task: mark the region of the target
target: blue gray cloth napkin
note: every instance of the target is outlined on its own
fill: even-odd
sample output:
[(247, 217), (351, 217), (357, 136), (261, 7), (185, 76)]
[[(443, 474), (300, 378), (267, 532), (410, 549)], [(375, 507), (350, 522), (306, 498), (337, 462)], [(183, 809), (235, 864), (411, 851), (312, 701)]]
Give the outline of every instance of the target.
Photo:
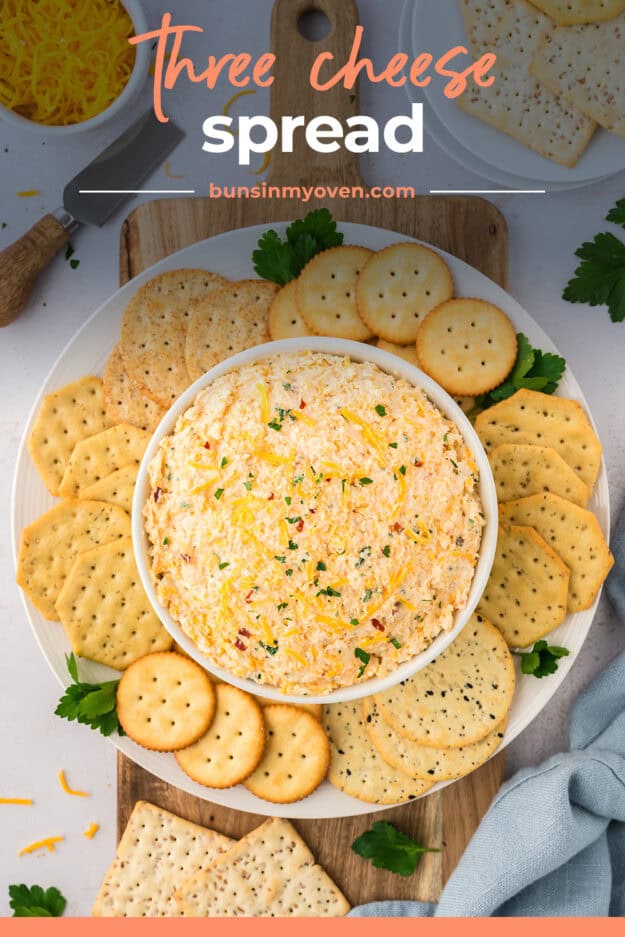
[[(570, 728), (571, 752), (555, 755), (538, 767), (521, 770), (502, 787), (445, 888), (438, 905), (415, 902), (378, 902), (353, 909), (351, 916), (391, 917), (562, 916), (625, 916), (625, 651), (580, 695), (573, 709)], [(607, 592), (625, 627), (625, 515), (621, 517), (612, 546), (616, 562), (607, 584)]]

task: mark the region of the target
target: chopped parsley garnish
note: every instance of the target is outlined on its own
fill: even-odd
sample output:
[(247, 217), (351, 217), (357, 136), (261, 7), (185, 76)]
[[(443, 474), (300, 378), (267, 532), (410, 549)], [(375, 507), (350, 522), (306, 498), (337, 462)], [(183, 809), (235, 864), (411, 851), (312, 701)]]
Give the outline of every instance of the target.
[(265, 650), (271, 657), (276, 654), (278, 650), (278, 644), (276, 643), (273, 645), (268, 645), (261, 641), (259, 641), (259, 646)]
[(288, 548), (290, 551), (294, 551), (299, 549), (299, 548), (298, 544), (291, 540), (289, 540), (288, 544)]
[(77, 269), (80, 263), (80, 260), (74, 258), (69, 261), (71, 269)]
[(186, 501), (183, 501), (181, 504), (181, 508), (184, 509), (188, 509), (190, 508), (190, 504)]
[(371, 546), (365, 546), (359, 550), (360, 555), (360, 559), (355, 562), (355, 567), (358, 568), (364, 564), (366, 559), (371, 553)]
[(398, 447), (398, 443), (396, 442), (392, 442), (388, 444), (390, 448), (397, 449)]
[(293, 388), (292, 387), (291, 383), (286, 382), (288, 383), (283, 383), (283, 388), (285, 391), (289, 391)]
[(448, 442), (449, 436), (449, 432), (446, 432), (443, 437), (443, 442), (446, 443)]
[(359, 479), (359, 484), (362, 486), (366, 486), (372, 484), (373, 484), (373, 480), (367, 477), (363, 477)]
[(162, 542), (164, 546), (170, 545), (169, 544), (170, 542), (168, 537), (165, 537)]
[(301, 521), (302, 520), (301, 516), (297, 516), (293, 517), (286, 517), (287, 522), (290, 524), (295, 524)]
[(364, 593), (362, 601), (365, 603), (371, 600), (373, 593), (371, 589), (367, 588)]
[(324, 595), (331, 597), (341, 597), (341, 592), (334, 589), (330, 586), (327, 587), (322, 589), (317, 592), (317, 596)]
[(355, 618), (351, 618), (350, 620), (350, 624), (353, 626), (358, 626), (360, 623), (359, 619)]
[(304, 479), (304, 475), (302, 474), (298, 474), (300, 475), (296, 475), (293, 479), (293, 484), (296, 485), (300, 484), (303, 480)]
[(292, 502), (292, 498), (290, 496), (286, 496), (284, 499), (287, 506), (290, 506)]
[(247, 491), (251, 491), (252, 487), (252, 483), (251, 481), (247, 481), (245, 482), (244, 483), (244, 487), (245, 487)]
[(405, 465), (403, 465), (399, 467), (399, 471), (404, 477), (406, 474), (406, 469)]
[(283, 610), (287, 608), (289, 603), (287, 602), (282, 602), (278, 604), (277, 609), (279, 611)]
[(223, 562), (220, 562), (219, 565), (219, 570), (222, 570), (228, 567), (231, 564), (227, 561)]
[(327, 571), (327, 567), (325, 563), (323, 561), (319, 561), (316, 567), (317, 571)]
[(353, 842), (352, 849), (356, 854), (366, 859), (371, 859), (373, 867), (383, 869), (407, 877), (413, 874), (423, 854), (427, 852), (439, 852), (440, 850), (424, 847), (386, 821), (378, 821), (373, 824), (372, 829), (364, 833)]
[(286, 557), (284, 556), (279, 556), (277, 555), (273, 558), (277, 561), (281, 563), (286, 563)]
[(385, 557), (389, 557), (390, 555), (391, 549), (390, 545), (386, 545), (383, 549), (382, 552)]
[(268, 427), (272, 429), (277, 432), (281, 431), (282, 429), (282, 424), (276, 421), (273, 421), (268, 423)]
[(228, 459), (227, 457), (223, 457), (220, 464), (220, 467), (223, 468), (227, 465), (229, 460)]
[(347, 479), (342, 479), (341, 483), (342, 485), (342, 492), (344, 492), (346, 487)]
[(356, 658), (361, 661), (361, 666), (358, 673), (358, 678), (362, 677), (371, 659), (371, 655), (362, 649), (358, 647), (353, 651)]
[(401, 644), (395, 637), (391, 636), (388, 640), (398, 651), (402, 646)]
[(219, 488), (215, 491), (214, 495), (215, 499), (220, 500), (224, 492), (224, 488)]
[(379, 404), (378, 403), (375, 408), (377, 414), (381, 417), (383, 417), (387, 415), (387, 413), (386, 409), (383, 405)]
[(293, 570), (294, 569), (290, 568), (285, 571), (285, 575), (290, 577), (291, 576), (293, 575)]

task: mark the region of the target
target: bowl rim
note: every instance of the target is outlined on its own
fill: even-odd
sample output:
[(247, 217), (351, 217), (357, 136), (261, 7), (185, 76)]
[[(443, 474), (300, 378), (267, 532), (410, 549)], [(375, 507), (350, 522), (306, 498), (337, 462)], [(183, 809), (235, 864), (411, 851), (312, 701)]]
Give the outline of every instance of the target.
[[(306, 337), (272, 341), (240, 352), (221, 362), (193, 383), (175, 402), (160, 421), (145, 451), (139, 468), (133, 497), (131, 519), (133, 548), (140, 579), (153, 609), (173, 639), (193, 659), (214, 677), (250, 693), (272, 701), (295, 704), (324, 704), (353, 701), (384, 691), (417, 673), (442, 653), (459, 635), (475, 610), (486, 586), (494, 561), (498, 532), (498, 507), (495, 483), (487, 455), (474, 428), (461, 408), (443, 388), (413, 364), (388, 351), (363, 343), (330, 337)], [(386, 372), (405, 379), (425, 392), (428, 397), (459, 429), (478, 467), (480, 478), (479, 490), (485, 521), (477, 565), (466, 604), (456, 612), (454, 625), (451, 630), (436, 637), (430, 646), (383, 677), (374, 677), (352, 686), (340, 688), (324, 695), (286, 695), (279, 687), (270, 687), (236, 676), (212, 663), (186, 634), (158, 600), (149, 567), (146, 532), (144, 528), (143, 509), (149, 487), (148, 468), (163, 439), (172, 432), (180, 415), (190, 408), (198, 394), (221, 376), (244, 365), (283, 353), (308, 351), (348, 357), (355, 361), (373, 363)]]
[[(125, 107), (129, 105), (142, 87), (148, 72), (150, 57), (149, 44), (144, 42), (135, 46), (135, 61), (129, 78), (118, 97), (101, 112), (86, 120), (72, 124), (62, 125), (46, 124), (29, 119), (0, 103), (0, 118), (18, 127), (50, 136), (60, 137), (100, 128)], [(135, 36), (147, 32), (148, 26), (147, 20), (139, 0), (119, 0), (132, 20)]]

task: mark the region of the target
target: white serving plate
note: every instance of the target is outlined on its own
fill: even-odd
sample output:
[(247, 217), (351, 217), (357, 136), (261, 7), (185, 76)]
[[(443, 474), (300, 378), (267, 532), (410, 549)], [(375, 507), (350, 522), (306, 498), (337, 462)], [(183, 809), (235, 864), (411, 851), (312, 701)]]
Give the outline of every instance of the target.
[[(442, 148), (453, 158), (478, 175), (510, 188), (544, 188), (550, 190), (570, 189), (590, 184), (625, 170), (625, 140), (598, 128), (589, 146), (575, 167), (565, 167), (543, 157), (504, 134), (462, 111), (455, 102), (444, 96), (441, 82), (433, 81), (426, 89), (407, 88), (410, 98), (424, 101), (425, 128)], [(415, 54), (425, 50), (437, 56), (457, 45), (469, 46), (459, 0), (445, 0), (439, 3), (431, 3), (426, 0), (405, 0), (400, 29), (401, 47)]]
[[(459, 406), (436, 382), (409, 362), (381, 349), (368, 344), (327, 337), (289, 339), (267, 343), (241, 352), (218, 364), (189, 387), (177, 400), (160, 422), (146, 450), (137, 476), (132, 509), (132, 528), (134, 551), (142, 584), (155, 611), (173, 638), (194, 659), (219, 679), (231, 683), (245, 691), (279, 702), (326, 704), (360, 699), (382, 692), (410, 677), (430, 663), (455, 640), (474, 612), (486, 587), (493, 564), (497, 541), (498, 525), (498, 510), (496, 489), (488, 458), (473, 427)], [(216, 666), (187, 636), (158, 599), (154, 585), (143, 513), (150, 489), (148, 470), (162, 440), (173, 431), (178, 420), (193, 404), (198, 394), (222, 375), (231, 370), (273, 355), (307, 351), (314, 351), (337, 356), (349, 356), (353, 361), (370, 362), (423, 389), (430, 399), (459, 429), (478, 468), (482, 508), (486, 521), (481, 542), (479, 557), (467, 602), (455, 615), (453, 628), (437, 637), (426, 650), (403, 663), (388, 675), (358, 682), (353, 686), (339, 688), (324, 696), (285, 696), (278, 687), (258, 685), (251, 680), (236, 677)]]
[[(262, 225), (226, 233), (190, 246), (156, 264), (116, 292), (87, 321), (64, 350), (41, 387), (25, 429), (17, 460), (12, 499), (12, 527), (13, 549), (16, 558), (22, 528), (48, 509), (53, 502), (29, 457), (26, 441), (43, 395), (86, 374), (102, 373), (107, 358), (118, 339), (120, 323), (125, 306), (134, 291), (155, 274), (181, 267), (205, 267), (234, 279), (254, 276), (251, 258), (259, 238), (268, 226)], [(346, 796), (326, 781), (308, 798), (291, 805), (274, 805), (258, 799), (241, 786), (224, 791), (205, 788), (189, 779), (178, 766), (173, 755), (147, 751), (126, 738), (112, 738), (113, 744), (135, 762), (162, 780), (199, 797), (232, 808), (256, 813), (294, 818), (327, 818), (371, 813), (383, 809)], [(557, 674), (539, 681), (531, 677), (519, 678), (503, 746), (507, 745), (523, 731), (551, 699), (575, 662), (593, 620), (598, 599), (590, 610), (567, 616), (565, 621), (550, 637), (551, 642), (568, 646), (572, 655), (562, 661)], [(457, 294), (480, 297), (501, 307), (519, 330), (525, 333), (533, 345), (555, 353), (557, 349), (533, 318), (505, 291), (479, 272), (451, 255), (442, 252), (454, 276)], [(25, 611), (41, 650), (60, 683), (66, 686), (68, 679), (64, 656), (70, 649), (61, 624), (44, 619), (24, 597)], [(378, 250), (407, 237), (383, 229), (353, 224), (340, 224), (347, 242)], [(609, 533), (610, 511), (606, 469), (603, 464), (590, 504), (606, 537)], [(86, 681), (110, 679), (114, 672), (100, 665), (87, 661), (80, 661), (80, 674)], [(568, 368), (559, 390), (561, 395), (577, 399), (589, 413), (587, 401)], [(76, 728), (77, 745), (87, 728)], [(282, 234), (286, 227), (284, 223), (272, 225)]]

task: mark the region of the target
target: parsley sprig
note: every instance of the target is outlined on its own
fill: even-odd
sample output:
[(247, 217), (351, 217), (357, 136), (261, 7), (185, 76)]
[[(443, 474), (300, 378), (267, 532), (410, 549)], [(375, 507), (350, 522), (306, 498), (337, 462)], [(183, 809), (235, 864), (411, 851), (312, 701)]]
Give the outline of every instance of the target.
[[(611, 232), (596, 234), (592, 241), (583, 243), (575, 255), (582, 261), (564, 290), (563, 298), (572, 303), (587, 303), (593, 306), (606, 305), (613, 323), (625, 321), (625, 244)], [(606, 220), (625, 228), (625, 199), (621, 199), (607, 215)]]
[(374, 823), (372, 828), (356, 839), (352, 845), (352, 850), (361, 857), (371, 860), (374, 867), (387, 870), (405, 877), (412, 876), (424, 853), (431, 852), (439, 852), (440, 850), (422, 846), (388, 822), (379, 821)]
[(328, 209), (320, 209), (311, 212), (303, 219), (294, 222), (286, 230), (286, 240), (282, 240), (276, 231), (271, 229), (262, 236), (256, 249), (253, 254), (254, 269), (261, 278), (275, 282), (282, 286), (297, 278), (308, 262), (320, 252), (343, 244), (344, 237), (337, 229), (336, 222)]
[(24, 884), (9, 885), (9, 904), (13, 912), (13, 917), (62, 917), (66, 904), (66, 899), (56, 887), (50, 887), (45, 890), (39, 885), (28, 886)]
[(548, 645), (547, 641), (541, 640), (536, 642), (532, 650), (528, 652), (511, 652), (521, 659), (521, 670), (524, 675), (531, 675), (540, 679), (555, 673), (558, 669), (558, 663), (561, 658), (569, 656), (569, 650), (563, 647)]
[(116, 695), (119, 679), (98, 684), (79, 682), (77, 660), (72, 652), (66, 658), (67, 669), (73, 681), (66, 689), (57, 706), (55, 714), (62, 718), (79, 723), (100, 731), (102, 735), (109, 736), (116, 732), (120, 735), (125, 735), (117, 716), (116, 705)]
[(476, 398), (476, 410), (483, 410), (511, 396), (521, 389), (527, 389), (541, 392), (547, 394), (553, 394), (558, 386), (566, 367), (566, 361), (560, 356), (534, 348), (524, 334), (519, 333), (517, 337), (518, 341), (518, 349), (516, 363), (509, 377), (501, 384), (493, 390)]

